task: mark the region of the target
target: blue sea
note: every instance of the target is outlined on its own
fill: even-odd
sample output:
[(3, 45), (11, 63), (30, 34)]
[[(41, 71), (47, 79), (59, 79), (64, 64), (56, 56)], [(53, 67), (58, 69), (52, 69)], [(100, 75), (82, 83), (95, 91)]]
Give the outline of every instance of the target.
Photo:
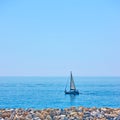
[[(66, 85), (66, 82), (69, 81), (69, 77), (0, 77), (0, 108), (34, 108), (38, 109), (49, 108), (64, 108), (72, 106), (97, 107), (109, 107), (116, 108), (120, 107), (120, 77), (74, 77), (75, 85), (76, 83), (76, 88), (79, 90), (80, 94), (76, 96), (72, 95), (72, 96), (64, 94), (64, 90)], [(68, 83), (67, 89), (69, 90), (69, 85)]]

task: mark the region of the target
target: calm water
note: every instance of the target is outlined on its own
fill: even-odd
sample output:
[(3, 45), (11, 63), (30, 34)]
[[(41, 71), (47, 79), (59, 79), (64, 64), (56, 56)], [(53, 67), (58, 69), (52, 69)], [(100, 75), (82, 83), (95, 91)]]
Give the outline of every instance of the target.
[[(76, 96), (64, 95), (64, 90), (67, 80), (69, 80), (69, 77), (0, 77), (0, 108), (49, 108), (47, 107), (54, 108), (63, 108), (73, 106), (77, 106), (94, 107), (92, 106), (101, 107), (111, 107), (115, 108), (116, 107), (120, 107), (120, 78), (118, 77), (74, 77), (75, 82), (77, 87), (81, 93), (80, 95)], [(69, 90), (69, 85), (68, 88)]]

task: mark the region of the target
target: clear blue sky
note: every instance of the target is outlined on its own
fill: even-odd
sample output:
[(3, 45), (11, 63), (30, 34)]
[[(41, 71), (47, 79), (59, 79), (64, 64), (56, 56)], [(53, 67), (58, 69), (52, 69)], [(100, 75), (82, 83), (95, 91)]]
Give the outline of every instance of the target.
[(120, 76), (120, 0), (0, 0), (0, 75), (3, 76), (53, 76), (61, 76), (68, 75), (71, 70), (73, 71), (74, 75), (85, 76)]

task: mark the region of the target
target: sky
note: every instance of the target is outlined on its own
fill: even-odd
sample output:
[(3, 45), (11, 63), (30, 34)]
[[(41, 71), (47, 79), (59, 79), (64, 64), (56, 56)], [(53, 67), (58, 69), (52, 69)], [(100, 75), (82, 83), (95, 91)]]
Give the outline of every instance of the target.
[(0, 0), (0, 76), (64, 76), (68, 75), (71, 70), (75, 76), (120, 76), (120, 0)]

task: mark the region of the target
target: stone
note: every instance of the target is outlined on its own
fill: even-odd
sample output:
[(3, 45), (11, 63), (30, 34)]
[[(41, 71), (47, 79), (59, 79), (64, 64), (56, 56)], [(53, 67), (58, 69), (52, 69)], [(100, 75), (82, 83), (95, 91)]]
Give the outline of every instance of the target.
[(66, 115), (60, 115), (60, 120), (64, 120), (66, 117)]
[(38, 117), (36, 117), (32, 120), (42, 120)]
[(52, 120), (51, 116), (49, 115), (47, 115), (46, 120)]
[(45, 109), (41, 110), (27, 109), (28, 110), (22, 109), (0, 109), (0, 120), (120, 120), (120, 108), (115, 109), (111, 108), (93, 108), (75, 107), (69, 107), (71, 108), (59, 109)]
[(120, 120), (120, 115), (116, 117), (115, 116), (114, 120)]
[(8, 119), (11, 115), (11, 113), (6, 111), (7, 112), (3, 112), (1, 116), (3, 118), (8, 117)]
[(28, 114), (26, 117), (29, 119), (32, 119), (32, 114)]
[(0, 118), (0, 120), (5, 120), (2, 118)]
[(41, 120), (44, 120), (44, 117), (41, 113), (39, 117)]

